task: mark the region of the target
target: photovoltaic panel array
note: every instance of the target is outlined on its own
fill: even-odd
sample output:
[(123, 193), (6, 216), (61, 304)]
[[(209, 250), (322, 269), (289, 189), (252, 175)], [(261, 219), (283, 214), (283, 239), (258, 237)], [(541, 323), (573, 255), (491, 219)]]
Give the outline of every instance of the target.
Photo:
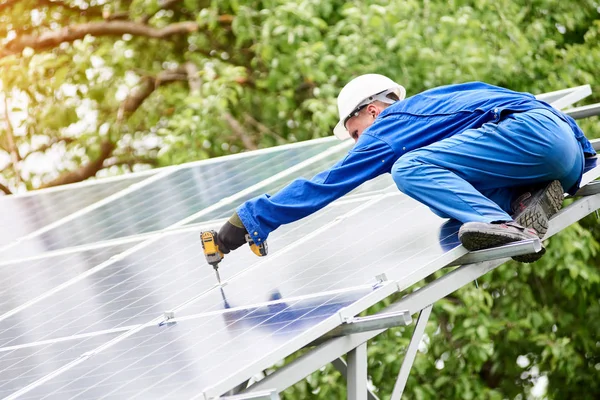
[[(238, 309), (278, 299), (293, 299), (308, 300), (323, 293), (346, 293), (375, 282), (375, 275), (381, 272), (393, 273), (399, 259), (417, 246), (419, 250), (411, 253), (416, 263), (407, 265), (404, 274), (417, 275), (420, 280), (419, 269), (444, 253), (437, 240), (439, 225), (425, 224), (430, 229), (417, 233), (409, 223), (406, 229), (384, 241), (377, 239), (385, 230), (398, 231), (394, 224), (399, 223), (409, 214), (417, 212), (418, 216), (413, 223), (416, 227), (425, 218), (442, 221), (418, 203), (401, 195), (378, 195), (366, 209), (363, 199), (332, 206), (313, 217), (322, 221), (308, 219), (302, 224), (302, 229), (295, 227), (295, 239), (272, 258), (249, 264), (243, 258), (254, 257), (247, 252), (233, 253), (222, 273), (235, 273), (239, 257), (241, 271), (232, 277), (222, 292), (214, 287), (214, 277), (210, 268), (202, 267), (202, 257), (198, 251), (194, 262), (193, 255), (181, 257), (183, 269), (169, 268), (170, 276), (165, 272), (161, 280), (160, 268), (149, 281), (156, 285), (140, 295), (128, 292), (126, 298), (135, 299), (134, 306), (110, 311), (110, 300), (101, 308), (88, 309), (77, 301), (79, 311), (86, 315), (95, 315), (92, 320), (112, 323), (114, 328), (128, 324), (140, 324), (186, 300), (193, 299), (188, 306), (184, 306), (176, 315), (193, 319), (199, 315), (227, 315), (230, 308)], [(382, 226), (383, 231), (374, 231), (364, 235), (361, 243), (379, 257), (361, 263), (353, 237), (355, 229), (361, 230), (364, 217)], [(69, 318), (56, 318), (41, 330), (45, 332), (56, 326), (60, 327), (55, 337), (90, 333), (76, 324), (71, 323)], [(249, 369), (251, 365), (240, 363), (239, 357), (234, 365), (224, 364), (213, 372), (226, 379)], [(155, 265), (178, 265), (175, 261), (160, 259), (163, 248), (152, 245), (153, 254), (133, 253), (136, 260), (159, 260)], [(146, 374), (148, 365), (142, 363), (144, 368), (131, 367), (131, 377), (118, 385), (135, 385)], [(107, 295), (103, 300), (122, 298), (124, 294), (120, 288), (127, 278), (120, 277), (106, 287), (116, 295)], [(74, 367), (71, 372), (76, 373), (82, 368), (97, 368), (95, 361), (104, 364), (103, 358), (95, 356)], [(57, 398), (66, 396), (65, 389), (46, 387), (60, 382), (54, 379), (38, 389), (44, 392), (57, 391)], [(235, 348), (236, 342), (227, 337), (218, 336), (220, 348)], [(155, 291), (163, 293), (144, 306), (137, 307), (146, 294)], [(191, 268), (185, 266), (190, 260), (202, 277), (198, 279), (184, 273)], [(124, 267), (115, 266), (115, 271), (127, 270), (136, 275), (137, 269), (132, 265), (133, 259)], [(260, 351), (267, 357), (281, 357), (276, 348)], [(329, 224), (327, 239), (319, 239), (318, 230)], [(87, 327), (92, 332), (110, 327), (95, 324)], [(180, 237), (165, 245), (165, 249), (184, 242)], [(131, 357), (114, 354), (120, 364), (124, 356), (126, 368)], [(318, 336), (299, 335), (307, 344)], [(161, 368), (157, 367), (159, 371), (151, 379), (156, 380), (171, 369), (161, 372)], [(164, 346), (160, 330), (156, 334), (160, 349)], [(165, 388), (159, 385), (152, 393), (156, 395)], [(127, 337), (127, 343), (131, 343), (140, 334)], [(193, 234), (189, 244), (192, 250), (195, 245)], [(141, 361), (134, 357), (132, 362), (137, 366)], [(53, 310), (45, 310), (41, 314), (53, 314)], [(346, 217), (336, 221), (342, 211)], [(74, 287), (73, 293), (86, 289)], [(254, 340), (243, 338), (245, 344)], [(109, 310), (108, 318), (101, 313)], [(117, 317), (121, 311), (125, 313), (122, 318)], [(329, 316), (339, 323), (339, 317)], [(172, 388), (165, 395), (173, 395)], [(47, 303), (63, 304), (52, 300)], [(84, 379), (79, 385), (87, 386)], [(201, 382), (197, 375), (194, 381)], [(322, 220), (328, 213), (329, 219)], [(426, 236), (435, 238), (427, 241)], [(174, 280), (172, 287), (167, 283)], [(93, 300), (92, 305), (101, 303)], [(390, 219), (390, 214), (397, 217)], [(337, 267), (332, 269), (333, 262)]]
[[(19, 297), (8, 294), (0, 320), (4, 323), (0, 335), (0, 351), (15, 351), (25, 349), (44, 349), (55, 344), (72, 342), (75, 350), (78, 342), (89, 337), (103, 337), (125, 333), (155, 318), (165, 310), (175, 308), (215, 289), (214, 273), (205, 263), (198, 238), (200, 230), (208, 227), (196, 225), (169, 232), (161, 230), (186, 219), (198, 213), (201, 219), (203, 208), (257, 184), (255, 190), (276, 190), (284, 182), (299, 176), (310, 177), (341, 158), (349, 146), (326, 140), (295, 147), (245, 156), (236, 162), (236, 166), (247, 161), (255, 164), (244, 164), (244, 168), (224, 167), (235, 173), (232, 183), (234, 190), (227, 187), (224, 193), (214, 189), (208, 193), (203, 185), (181, 197), (184, 204), (201, 202), (160, 225), (142, 229), (119, 236), (82, 239), (83, 226), (94, 229), (88, 215), (113, 205), (116, 212), (130, 213), (144, 208), (143, 204), (123, 210), (121, 199), (136, 195), (151, 184), (157, 185), (176, 175), (178, 171), (158, 172), (131, 190), (124, 190), (123, 196), (115, 195), (107, 201), (100, 199), (98, 208), (93, 204), (74, 218), (53, 221), (51, 227), (32, 234), (20, 244), (6, 247), (0, 269), (6, 272), (6, 280), (15, 279), (14, 272), (18, 267), (30, 277), (14, 287)], [(326, 209), (305, 220), (303, 224), (286, 226), (272, 243), (273, 248), (284, 247), (308, 234), (314, 229), (312, 224), (321, 225), (357, 206), (360, 202), (351, 200)], [(248, 252), (240, 253), (241, 259), (231, 255), (232, 265), (224, 275), (226, 279), (261, 261)], [(185, 174), (196, 168), (205, 171), (219, 162), (212, 162), (180, 168)], [(268, 176), (251, 173), (253, 165), (258, 165), (269, 171)], [(48, 234), (53, 233), (63, 236), (61, 245), (55, 245)], [(37, 240), (45, 245), (33, 251), (26, 246)], [(104, 220), (105, 225), (120, 225), (122, 221)], [(18, 372), (12, 365), (1, 364), (7, 371)], [(25, 386), (17, 387), (27, 380), (17, 380), (16, 394)], [(129, 235), (133, 239), (115, 240)], [(219, 224), (213, 222), (210, 227), (217, 229)], [(151, 234), (136, 239), (139, 233)], [(243, 181), (247, 187), (234, 185)], [(75, 227), (71, 232), (64, 226)], [(52, 279), (43, 279), (51, 273)], [(245, 200), (241, 197), (235, 203)], [(179, 186), (187, 181), (182, 179)]]
[[(222, 394), (309, 343), (395, 291), (409, 287), (467, 252), (458, 245), (457, 226), (436, 216), (427, 207), (399, 193), (388, 175), (375, 179), (305, 219), (278, 229), (269, 239), (270, 256), (258, 258), (246, 247), (227, 255), (219, 270), (225, 286), (217, 286), (213, 269), (205, 261), (199, 238), (201, 230), (218, 229), (238, 204), (256, 195), (273, 193), (296, 177), (309, 178), (342, 158), (350, 146), (328, 139), (155, 171), (154, 175), (77, 208), (74, 212), (28, 232), (21, 242), (10, 244), (0, 251), (0, 275), (11, 290), (0, 297), (0, 371), (10, 378), (0, 382), (0, 394), (13, 398), (212, 398)], [(382, 272), (390, 281), (381, 281)]]
[(70, 376), (60, 376), (33, 390), (22, 398), (47, 398), (51, 399), (90, 398), (98, 399), (151, 398), (155, 399), (192, 398), (222, 379), (222, 371), (231, 370), (263, 358), (274, 350), (285, 346), (307, 331), (325, 325), (328, 319), (335, 318), (337, 312), (377, 289), (364, 288), (341, 294), (324, 295), (310, 299), (295, 300), (262, 306), (234, 309), (218, 314), (201, 315), (167, 327), (150, 326), (140, 330), (75, 366), (70, 371)]
[[(205, 261), (199, 240), (200, 227), (180, 232), (172, 232), (144, 242), (121, 253), (118, 258), (110, 260), (93, 274), (89, 274), (82, 279), (74, 279), (70, 276), (57, 280), (56, 284), (69, 285), (65, 289), (54, 292), (48, 297), (5, 319), (0, 327), (0, 346), (6, 346), (59, 338), (143, 323), (203, 293), (210, 291), (215, 285), (214, 273)], [(276, 251), (311, 233), (313, 227), (327, 222), (358, 204), (351, 203), (320, 211), (301, 224), (286, 226), (271, 244), (272, 249)], [(247, 251), (241, 250), (227, 257), (227, 268), (222, 268), (222, 278), (227, 279), (259, 262), (259, 258)], [(38, 321), (32, 326), (28, 324), (32, 320)]]
[(318, 141), (299, 147), (270, 149), (252, 156), (232, 159), (224, 158), (168, 170), (145, 180), (137, 186), (136, 190), (122, 192), (123, 195), (109, 202), (101, 203), (81, 215), (37, 232), (12, 246), (0, 250), (0, 257), (5, 260), (22, 258), (23, 254), (33, 255), (64, 248), (120, 238), (164, 229), (197, 212), (213, 204), (323, 151), (332, 146), (333, 141)]

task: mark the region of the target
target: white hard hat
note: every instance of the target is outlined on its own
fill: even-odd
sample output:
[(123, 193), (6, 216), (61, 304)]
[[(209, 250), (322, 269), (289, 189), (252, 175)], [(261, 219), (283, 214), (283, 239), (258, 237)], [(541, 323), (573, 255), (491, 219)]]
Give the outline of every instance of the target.
[(377, 100), (390, 104), (396, 101), (385, 96), (391, 93), (395, 93), (399, 100), (404, 100), (406, 93), (405, 88), (387, 77), (379, 74), (365, 74), (353, 79), (344, 86), (337, 97), (337, 101), (339, 116), (339, 121), (334, 129), (334, 134), (341, 140), (346, 139), (350, 137), (349, 133), (344, 125), (347, 118), (357, 111), (357, 109), (370, 103)]

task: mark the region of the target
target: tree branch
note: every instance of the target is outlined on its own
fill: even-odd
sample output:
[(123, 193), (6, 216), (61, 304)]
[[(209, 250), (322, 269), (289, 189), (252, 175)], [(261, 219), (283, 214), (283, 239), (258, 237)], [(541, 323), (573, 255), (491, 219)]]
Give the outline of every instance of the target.
[(8, 187), (7, 187), (1, 183), (0, 184), (0, 191), (4, 192), (7, 195), (11, 195), (12, 193)]
[(103, 21), (101, 22), (93, 22), (73, 25), (65, 27), (57, 31), (52, 31), (43, 33), (38, 36), (31, 35), (19, 36), (8, 42), (0, 52), (0, 58), (19, 53), (27, 47), (37, 50), (44, 50), (55, 47), (63, 43), (70, 43), (76, 40), (84, 38), (87, 34), (98, 37), (103, 36), (120, 36), (124, 34), (130, 34), (136, 36), (163, 39), (173, 35), (189, 33), (198, 30), (199, 27), (197, 23), (189, 21), (170, 24), (161, 29), (134, 22), (126, 21)]
[[(174, 70), (164, 71), (155, 77), (144, 77), (141, 84), (132, 91), (124, 101), (119, 108), (116, 123), (119, 125), (123, 123), (128, 115), (136, 111), (149, 95), (158, 87), (166, 83), (178, 81), (187, 80), (188, 76), (183, 66)], [(101, 143), (101, 149), (100, 154), (95, 160), (91, 161), (74, 171), (65, 172), (57, 178), (41, 187), (43, 188), (78, 182), (89, 178), (95, 176), (98, 171), (106, 167), (105, 161), (112, 156), (113, 151), (116, 149), (116, 144), (110, 140), (106, 140)], [(120, 163), (129, 163), (125, 161)]]
[(18, 167), (21, 160), (22, 160), (15, 142), (13, 129), (10, 120), (9, 115), (8, 100), (6, 94), (3, 97), (5, 114), (4, 112), (6, 131), (7, 133), (8, 149), (11, 156), (13, 167), (18, 184), (21, 182), (20, 172)]
[(250, 150), (256, 150), (258, 147), (247, 134), (245, 129), (241, 125), (230, 113), (225, 113), (223, 116), (225, 120), (231, 128), (234, 134), (241, 139), (245, 147)]
[(147, 98), (160, 86), (166, 83), (178, 81), (184, 81), (189, 79), (184, 67), (179, 68), (174, 70), (164, 71), (159, 74), (155, 77), (146, 77), (142, 78), (141, 83), (128, 95), (119, 108), (117, 116), (117, 122), (119, 123), (123, 122), (126, 117), (136, 111)]
[(111, 161), (105, 163), (103, 167), (108, 168), (115, 166), (123, 165), (127, 165), (132, 172), (134, 166), (138, 164), (146, 164), (151, 165), (155, 167), (158, 166), (158, 160), (153, 158), (145, 157), (132, 157), (126, 159), (118, 160), (118, 159)]
[(186, 72), (189, 86), (190, 90), (190, 95), (199, 95), (201, 92), (202, 82), (199, 76), (198, 69), (194, 63), (190, 62), (186, 62), (183, 66)]
[(164, 10), (172, 9), (176, 3), (181, 2), (181, 0), (162, 0), (159, 5), (159, 8), (158, 8), (153, 12), (145, 15), (141, 18), (140, 22), (144, 24), (148, 24), (149, 20), (153, 18), (159, 11)]
[(41, 186), (40, 188), (44, 188), (79, 182), (89, 178), (95, 176), (98, 171), (104, 168), (104, 161), (111, 156), (116, 147), (116, 144), (108, 140), (106, 140), (101, 143), (100, 154), (97, 158), (83, 165), (75, 171), (66, 172), (50, 182)]

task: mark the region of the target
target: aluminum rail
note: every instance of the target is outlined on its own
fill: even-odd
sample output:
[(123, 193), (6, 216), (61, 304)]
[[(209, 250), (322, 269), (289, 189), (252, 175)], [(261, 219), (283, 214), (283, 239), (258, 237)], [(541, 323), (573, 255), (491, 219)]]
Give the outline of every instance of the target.
[(594, 104), (578, 107), (563, 111), (566, 114), (570, 116), (575, 119), (581, 119), (590, 117), (600, 115), (600, 103), (596, 103)]

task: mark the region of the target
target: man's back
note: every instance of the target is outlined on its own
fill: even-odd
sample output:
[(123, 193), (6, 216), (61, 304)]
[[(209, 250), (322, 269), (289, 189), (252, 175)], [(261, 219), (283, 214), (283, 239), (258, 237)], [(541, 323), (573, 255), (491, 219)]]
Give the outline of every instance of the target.
[[(585, 140), (581, 131), (572, 119), (557, 111), (546, 103), (535, 99), (534, 95), (509, 90), (480, 82), (472, 82), (461, 84), (444, 86), (431, 89), (395, 103), (384, 110), (370, 128), (364, 134), (384, 141), (392, 147), (398, 157), (408, 152), (428, 145), (469, 129), (477, 129), (489, 122), (497, 122), (506, 115), (540, 108), (549, 110), (569, 124), (578, 140)], [(588, 149), (588, 143), (582, 143), (585, 152), (594, 153), (590, 145)], [(364, 136), (363, 141), (371, 139)]]

